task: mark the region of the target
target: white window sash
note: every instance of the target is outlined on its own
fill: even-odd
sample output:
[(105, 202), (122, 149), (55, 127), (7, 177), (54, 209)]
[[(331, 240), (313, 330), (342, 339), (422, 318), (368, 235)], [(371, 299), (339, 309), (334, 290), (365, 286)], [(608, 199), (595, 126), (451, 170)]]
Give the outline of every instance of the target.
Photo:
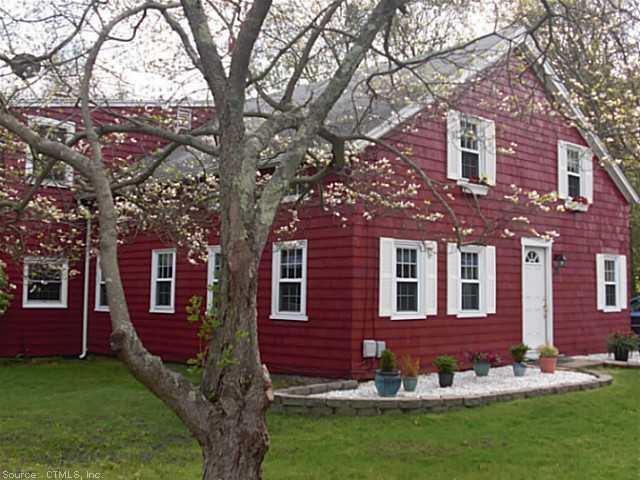
[(95, 295), (94, 310), (101, 312), (109, 312), (110, 310), (108, 305), (100, 305), (100, 295), (101, 285), (107, 285), (102, 275), (102, 270), (100, 262), (100, 258), (99, 255), (96, 259), (96, 266), (95, 289)]
[[(307, 308), (307, 240), (296, 240), (285, 242), (277, 242), (273, 244), (272, 251), (272, 299), (270, 320), (279, 320), (308, 321)], [(297, 249), (302, 249), (302, 278), (297, 279), (281, 278), (281, 250)], [(292, 283), (301, 285), (300, 289), (301, 295), (299, 312), (280, 311), (280, 288), (283, 283)]]
[[(176, 248), (172, 249), (157, 249), (152, 251), (152, 263), (151, 267), (152, 271), (151, 278), (150, 311), (152, 313), (175, 313), (175, 289), (176, 267)], [(163, 254), (171, 254), (172, 266), (172, 278), (158, 278), (159, 257)], [(170, 283), (171, 287), (170, 305), (157, 305), (156, 301), (157, 285), (160, 283)]]
[[(477, 264), (476, 268), (477, 274), (477, 278), (473, 279), (464, 279), (462, 276), (462, 255), (460, 255), (459, 274), (460, 284), (459, 293), (458, 291), (459, 298), (458, 302), (460, 315), (476, 315), (485, 313), (483, 310), (483, 297), (484, 289), (481, 280), (484, 274), (481, 257), (482, 253), (482, 247), (477, 247), (473, 246), (471, 247), (463, 247), (460, 253), (473, 253), (477, 254)], [(465, 284), (478, 284), (478, 309), (464, 309), (462, 300), (463, 294), (463, 290), (462, 286)]]
[[(22, 307), (26, 309), (66, 309), (68, 306), (68, 259), (58, 259), (46, 257), (25, 257), (23, 268), (23, 286)], [(36, 265), (43, 263), (48, 263), (59, 264), (61, 268), (60, 293), (60, 300), (51, 301), (37, 300), (32, 300), (28, 298), (28, 292), (30, 287), (29, 270), (31, 265)]]
[[(596, 269), (598, 296), (598, 310), (608, 313), (616, 312), (620, 312), (627, 307), (626, 296), (626, 255), (604, 254), (596, 254)], [(608, 305), (607, 300), (606, 289), (607, 285), (614, 285), (615, 289), (616, 301), (615, 305)], [(606, 264), (608, 260), (614, 262), (614, 281), (606, 281)]]
[(220, 259), (221, 251), (221, 247), (218, 245), (208, 246), (207, 276), (207, 302), (206, 306), (207, 310), (211, 309), (213, 305), (213, 291), (211, 291), (211, 287), (218, 284), (219, 280), (215, 273), (215, 259), (217, 254)]

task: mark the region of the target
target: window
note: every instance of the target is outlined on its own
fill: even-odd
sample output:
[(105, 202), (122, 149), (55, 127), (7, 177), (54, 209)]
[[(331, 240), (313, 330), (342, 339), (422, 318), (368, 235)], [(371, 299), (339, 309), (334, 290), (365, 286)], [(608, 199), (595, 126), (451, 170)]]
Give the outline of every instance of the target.
[(580, 152), (574, 149), (567, 149), (567, 163), (568, 185), (568, 193), (570, 197), (577, 198), (581, 196), (580, 156)]
[(207, 291), (207, 310), (211, 309), (214, 305), (214, 300), (220, 273), (221, 263), (221, 253), (220, 246), (210, 246), (208, 249), (208, 260)]
[(491, 246), (464, 246), (459, 249), (456, 243), (449, 243), (448, 247), (447, 264), (447, 314), (462, 317), (482, 317), (496, 312), (496, 272), (495, 247)]
[(175, 287), (175, 257), (176, 253), (175, 249), (164, 249), (160, 250), (153, 250), (152, 255), (151, 297), (151, 305), (150, 312), (159, 313), (174, 313)]
[(462, 178), (467, 180), (476, 177), (480, 178), (480, 142), (478, 128), (478, 121), (467, 117), (462, 117), (460, 123), (460, 130), (461, 164)]
[(461, 263), (461, 309), (463, 312), (468, 311), (480, 311), (480, 287), (479, 264), (479, 254), (476, 252), (470, 252), (462, 251), (460, 255)]
[(428, 315), (435, 315), (437, 311), (437, 242), (428, 241), (402, 240), (382, 237), (380, 241), (380, 255), (379, 316), (384, 317), (389, 317), (393, 320), (401, 320), (424, 319)]
[(608, 254), (596, 254), (596, 261), (597, 291), (597, 309), (606, 312), (619, 312), (627, 307), (627, 283), (626, 256), (622, 255)]
[(106, 283), (103, 277), (100, 262), (99, 256), (96, 260), (96, 274), (95, 309), (97, 311), (109, 311), (109, 307), (107, 298)]
[(68, 260), (49, 258), (29, 257), (24, 260), (23, 287), (23, 308), (67, 308), (68, 276)]
[[(65, 122), (54, 119), (42, 117), (31, 117), (30, 120), (32, 127), (39, 135), (55, 141), (66, 142), (75, 131), (75, 125), (71, 122)], [(72, 167), (62, 162), (56, 162), (43, 180), (42, 184), (46, 186), (67, 187), (73, 183), (73, 171)], [(34, 155), (34, 152), (28, 147), (26, 159), (26, 175), (35, 180), (40, 174), (50, 158), (40, 154)]]
[(617, 300), (616, 287), (617, 283), (616, 266), (616, 260), (606, 259), (604, 261), (604, 269), (605, 299), (605, 307), (617, 307)]
[(592, 152), (586, 147), (563, 141), (558, 142), (558, 191), (559, 197), (567, 200), (566, 207), (575, 210), (581, 210), (586, 211), (589, 204), (593, 203), (593, 183), (592, 160)]
[(306, 284), (307, 240), (299, 240), (273, 244), (272, 270), (272, 309), (271, 318), (285, 320), (308, 320), (306, 312)]
[(283, 198), (282, 203), (291, 203), (296, 202), (304, 195), (305, 189), (304, 185), (300, 183), (295, 183), (291, 184), (290, 183), (287, 193)]
[(496, 185), (496, 156), (495, 123), (489, 120), (460, 113), (452, 110), (448, 112), (447, 123), (447, 135), (448, 139), (447, 154), (447, 178), (458, 181), (465, 191), (469, 191), (477, 195), (487, 195), (489, 185)]

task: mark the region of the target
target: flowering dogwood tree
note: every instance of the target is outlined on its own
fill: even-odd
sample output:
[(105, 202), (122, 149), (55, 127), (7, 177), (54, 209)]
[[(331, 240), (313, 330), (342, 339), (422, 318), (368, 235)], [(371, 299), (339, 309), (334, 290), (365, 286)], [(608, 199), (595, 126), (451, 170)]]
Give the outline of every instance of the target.
[[(296, 228), (303, 199), (312, 197), (344, 223), (349, 209), (357, 209), (366, 220), (395, 209), (420, 222), (452, 221), (452, 236), (460, 243), (484, 242), (488, 236), (513, 236), (516, 228), (533, 229), (526, 211), (555, 209), (553, 192), (526, 191), (514, 184), (507, 198), (512, 207), (497, 217), (484, 216), (476, 196), (461, 196), (448, 183), (435, 181), (414, 159), (409, 148), (366, 135), (370, 116), (394, 118), (409, 103), (436, 99), (433, 118), (441, 119), (446, 107), (495, 70), (451, 62), (446, 77), (434, 70), (433, 63), (486, 37), (472, 30), (483, 3), (473, 1), (347, 0), (305, 1), (183, 0), (179, 3), (86, 0), (82, 2), (3, 6), (1, 70), (0, 119), (6, 156), (2, 173), (8, 187), (0, 193), (0, 231), (14, 248), (52, 255), (79, 251), (87, 240), (79, 223), (91, 218), (97, 225), (97, 238), (88, 238), (99, 249), (112, 323), (111, 347), (134, 375), (180, 417), (203, 449), (204, 479), (258, 479), (268, 442), (265, 414), (272, 398), (270, 376), (260, 361), (256, 313), (257, 279), (260, 257), (270, 234), (286, 235)], [(220, 232), (222, 252), (218, 323), (211, 338), (201, 384), (196, 386), (146, 350), (131, 321), (118, 266), (118, 245), (140, 231), (155, 232), (184, 247), (195, 262), (202, 256), (212, 229)], [(209, 111), (186, 129), (173, 129), (174, 110), (135, 109), (128, 113), (111, 106), (109, 101), (138, 95), (147, 86), (167, 107), (195, 95)], [(80, 122), (72, 136), (55, 138), (51, 131), (38, 131), (26, 118), (30, 104), (42, 109), (63, 99), (79, 106)], [(138, 157), (114, 158), (110, 153), (134, 135), (152, 140)], [(58, 196), (45, 189), (47, 179), (68, 166), (75, 172), (74, 183)], [(554, 17), (544, 0), (538, 13), (516, 36), (535, 34)], [(40, 165), (25, 182), (22, 166), (11, 160), (24, 144)], [(456, 213), (461, 202), (477, 210), (481, 222), (470, 226)], [(189, 152), (198, 168), (181, 169), (170, 163), (178, 150)], [(505, 47), (487, 61), (506, 66), (511, 61), (511, 44), (506, 37)], [(293, 186), (301, 192), (300, 200), (283, 210), (280, 203)], [(373, 145), (389, 154), (382, 158), (368, 158), (362, 145)], [(493, 102), (507, 104), (509, 92), (498, 92)], [(345, 95), (356, 108), (337, 109)], [(535, 98), (521, 110), (539, 107)], [(516, 73), (527, 60), (519, 54)]]

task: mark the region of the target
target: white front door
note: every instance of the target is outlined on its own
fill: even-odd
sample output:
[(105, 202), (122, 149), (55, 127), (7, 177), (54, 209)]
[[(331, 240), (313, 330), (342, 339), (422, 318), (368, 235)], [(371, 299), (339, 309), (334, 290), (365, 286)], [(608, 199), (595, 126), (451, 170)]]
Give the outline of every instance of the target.
[(547, 286), (547, 249), (542, 247), (524, 246), (523, 251), (523, 290), (522, 294), (523, 308), (523, 342), (529, 346), (532, 350), (545, 343), (550, 343), (551, 339), (548, 336), (549, 328), (547, 292), (551, 290)]

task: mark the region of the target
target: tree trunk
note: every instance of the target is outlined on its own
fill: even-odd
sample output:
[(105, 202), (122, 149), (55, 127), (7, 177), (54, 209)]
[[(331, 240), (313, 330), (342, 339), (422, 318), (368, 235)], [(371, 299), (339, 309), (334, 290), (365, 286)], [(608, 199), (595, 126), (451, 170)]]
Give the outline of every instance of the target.
[(264, 412), (264, 403), (261, 399), (248, 400), (232, 415), (226, 417), (221, 421), (211, 425), (211, 436), (208, 444), (202, 446), (204, 467), (203, 474), (203, 480), (247, 480), (262, 479), (261, 466), (268, 447), (268, 435)]

